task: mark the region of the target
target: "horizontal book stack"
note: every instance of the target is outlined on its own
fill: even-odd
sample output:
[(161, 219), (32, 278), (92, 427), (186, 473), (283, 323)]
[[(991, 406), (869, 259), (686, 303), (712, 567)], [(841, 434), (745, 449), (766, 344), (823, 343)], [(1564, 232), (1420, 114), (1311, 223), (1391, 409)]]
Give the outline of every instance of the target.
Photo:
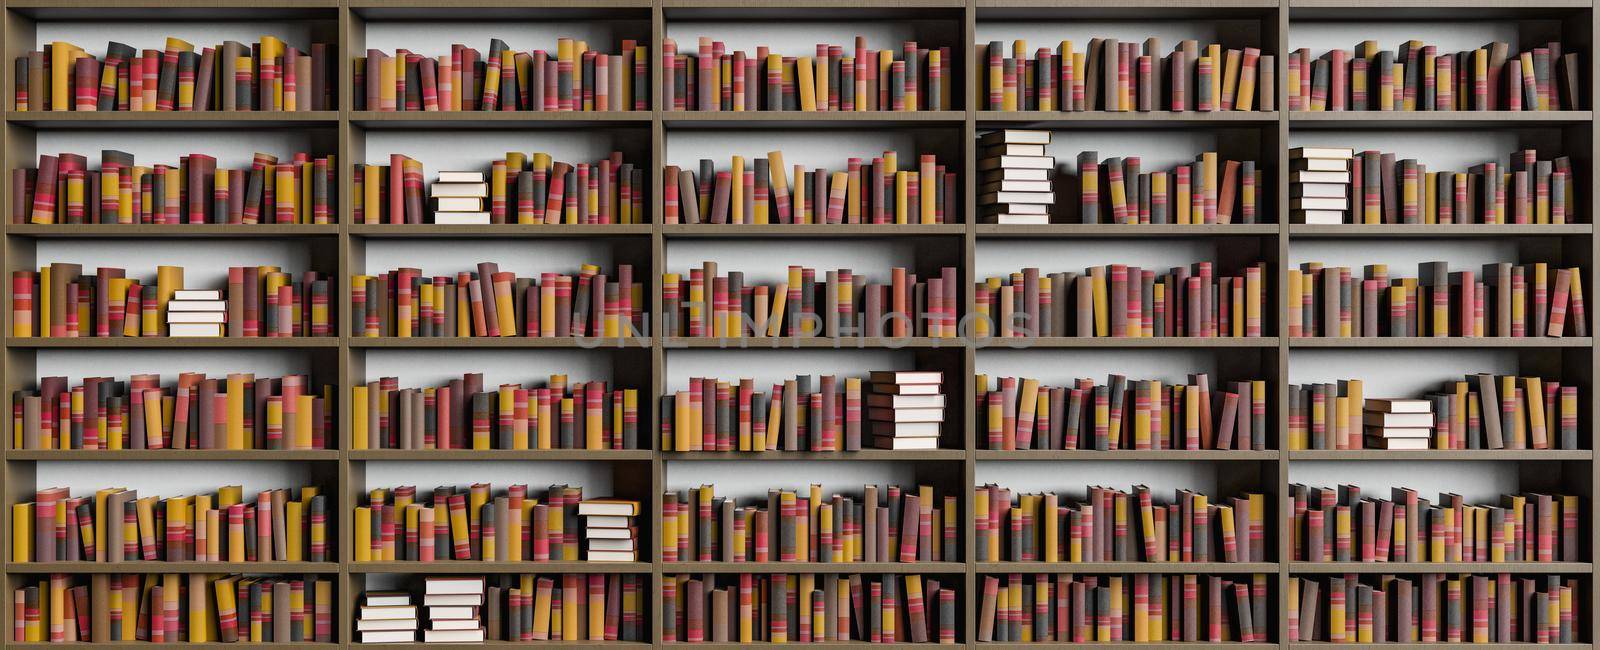
[(1265, 518), (1269, 510), (1265, 494), (1245, 493), (1235, 497), (1210, 500), (1206, 495), (1189, 490), (1177, 490), (1170, 505), (1158, 503), (1147, 486), (1134, 486), (1129, 492), (1090, 485), (1081, 500), (1052, 493), (1020, 493), (994, 484), (976, 487), (974, 504), (975, 542), (979, 562), (1228, 562), (1261, 562), (1266, 560)]
[(1038, 378), (996, 377), (980, 374), (975, 376), (975, 414), (988, 450), (1065, 449), (1132, 450), (1265, 450), (1269, 433), (1266, 421), (1267, 381), (1255, 379), (1236, 380), (1214, 388), (1208, 373), (1195, 373), (1182, 381), (1134, 380), (1113, 373), (1104, 384), (1097, 385), (1091, 378), (1079, 378), (1069, 386), (1054, 387), (1042, 384)]
[(1078, 222), (1090, 224), (1252, 224), (1274, 222), (1262, 204), (1262, 196), (1270, 195), (1257, 161), (1224, 159), (1216, 152), (1199, 153), (1193, 162), (1180, 164), (1168, 171), (1143, 170), (1141, 157), (1133, 156), (1108, 158), (1102, 161), (1097, 151), (1083, 151), (1076, 158), (1078, 181)]
[(1409, 643), (1538, 644), (1575, 643), (1584, 629), (1578, 579), (1549, 576), (1423, 573), (1402, 576), (1376, 575), (1291, 576), (1287, 586), (1288, 636), (1301, 642), (1364, 643)]
[(356, 609), (355, 641), (362, 644), (393, 643), (408, 643), (416, 640), (416, 634), (419, 628), (417, 608), (410, 593), (402, 590), (386, 590), (382, 591), (368, 591), (362, 595), (361, 605)]
[(1540, 377), (1476, 373), (1459, 380), (1445, 380), (1439, 390), (1417, 398), (1364, 398), (1364, 381), (1357, 379), (1289, 386), (1288, 449), (1578, 449), (1579, 387)]
[(168, 303), (167, 324), (169, 336), (222, 337), (225, 332), (227, 309), (222, 290), (179, 290), (174, 292)]
[(957, 616), (954, 585), (960, 583), (960, 577), (925, 578), (918, 574), (866, 576), (859, 574), (780, 574), (666, 575), (662, 584), (662, 639), (669, 643), (741, 642), (798, 643), (844, 642), (871, 643), (955, 643)]
[(669, 224), (948, 224), (961, 222), (957, 174), (933, 154), (921, 154), (906, 160), (910, 169), (903, 169), (897, 152), (890, 149), (875, 157), (850, 157), (833, 171), (823, 168), (808, 170), (802, 165), (786, 166), (781, 150), (751, 160), (735, 154), (726, 170), (718, 170), (714, 160), (699, 159), (698, 169), (668, 165), (663, 169), (663, 220)]
[[(466, 225), (481, 225), (491, 223), (491, 216), (485, 205), (489, 195), (488, 184), (482, 172), (468, 171), (441, 171), (437, 179), (430, 187), (429, 196), (433, 214), (433, 222), (437, 224)], [(358, 223), (365, 221), (365, 214)]]
[(754, 379), (745, 378), (733, 381), (696, 377), (689, 378), (687, 388), (662, 397), (661, 401), (660, 449), (675, 451), (762, 452), (795, 451), (818, 452), (860, 451), (862, 439), (862, 378), (831, 375), (818, 376), (814, 385), (812, 375), (799, 375), (771, 385), (769, 392), (757, 391)]
[(1012, 56), (1007, 57), (1002, 40), (976, 45), (978, 77), (974, 100), (987, 111), (1232, 111), (1275, 110), (1275, 57), (1254, 47), (1235, 49), (1216, 43), (1202, 46), (1195, 40), (1182, 40), (1165, 56), (1159, 38), (1151, 37), (1141, 44), (1110, 38), (1092, 38), (1081, 53), (1070, 40), (1062, 40), (1056, 49), (1042, 48), (1030, 52), (1025, 40), (1013, 40)]
[(1003, 277), (992, 277), (976, 285), (974, 331), (977, 336), (1022, 337), (1042, 336), (1061, 337), (1259, 337), (1263, 335), (1263, 306), (1272, 304), (1263, 280), (1268, 273), (1264, 261), (1240, 268), (1235, 275), (1220, 275), (1217, 263), (1201, 262), (1171, 268), (1166, 272), (1120, 264), (1090, 267), (1081, 272), (1042, 273), (1032, 266)]
[(979, 138), (980, 149), (978, 163), (981, 175), (978, 185), (978, 207), (986, 221), (1001, 224), (1048, 224), (1055, 197), (1051, 182), (1055, 174), (1055, 158), (1047, 153), (1052, 136), (1050, 131), (1008, 129), (986, 133)]
[(14, 69), (15, 110), (23, 112), (54, 111), (315, 111), (336, 110), (337, 71), (333, 64), (338, 46), (315, 42), (304, 52), (273, 36), (264, 36), (249, 45), (233, 41), (199, 49), (178, 37), (166, 37), (163, 49), (139, 49), (111, 40), (100, 58), (71, 43), (57, 40), (17, 58)]
[(1337, 490), (1294, 484), (1290, 486), (1294, 535), (1293, 556), (1304, 562), (1575, 562), (1580, 556), (1582, 508), (1580, 496), (1540, 493), (1501, 495), (1499, 505), (1470, 505), (1460, 494), (1442, 493), (1434, 504), (1411, 488), (1393, 487), (1389, 499), (1363, 496), (1360, 486), (1341, 485)]
[(11, 222), (38, 224), (332, 224), (338, 207), (336, 158), (297, 152), (283, 162), (275, 155), (257, 152), (247, 169), (219, 169), (215, 157), (197, 153), (181, 156), (176, 164), (139, 165), (131, 153), (107, 149), (100, 152), (100, 170), (90, 169), (88, 157), (78, 154), (40, 155), (37, 169), (16, 168), (11, 171)]
[(1391, 277), (1387, 264), (1371, 264), (1360, 269), (1364, 277), (1355, 277), (1350, 267), (1327, 267), (1312, 261), (1287, 270), (1287, 331), (1289, 337), (1537, 337), (1588, 336), (1587, 319), (1581, 284), (1582, 268), (1558, 268), (1542, 261), (1516, 265), (1507, 262), (1484, 264), (1479, 272), (1467, 269), (1452, 271), (1447, 262), (1419, 262), (1417, 277)]
[(230, 373), (220, 378), (208, 378), (205, 373), (183, 372), (170, 387), (164, 387), (161, 374), (135, 374), (122, 381), (111, 377), (85, 377), (74, 387), (66, 376), (42, 376), (36, 389), (16, 391), (13, 397), (13, 449), (46, 450), (196, 449), (265, 450), (330, 449), (334, 431), (333, 386), (312, 384), (309, 376), (258, 377), (251, 373)]
[(64, 644), (145, 642), (170, 646), (188, 643), (332, 643), (334, 639), (334, 579), (253, 575), (96, 573), (86, 575), (54, 574), (13, 590), (16, 615), (11, 640), (18, 643), (60, 643)]
[(633, 281), (632, 264), (617, 265), (618, 275), (607, 276), (600, 266), (585, 264), (574, 274), (541, 273), (537, 279), (500, 271), (497, 262), (481, 262), (472, 270), (450, 275), (426, 276), (418, 268), (400, 268), (378, 275), (352, 275), (352, 336), (375, 337), (617, 337), (644, 330), (644, 285)]
[(491, 39), (487, 52), (453, 43), (449, 53), (429, 57), (398, 48), (392, 55), (373, 48), (354, 58), (352, 67), (354, 111), (592, 111), (649, 110), (648, 46), (631, 39), (621, 40), (617, 55), (590, 49), (586, 41), (558, 37), (554, 54), (544, 50), (515, 51), (499, 39)]
[(1432, 170), (1415, 159), (1397, 159), (1396, 154), (1372, 150), (1353, 152), (1349, 149), (1319, 148), (1314, 150), (1351, 154), (1348, 177), (1351, 190), (1348, 200), (1335, 201), (1330, 198), (1320, 204), (1319, 209), (1347, 211), (1349, 218), (1341, 222), (1371, 224), (1562, 224), (1581, 222), (1581, 211), (1576, 189), (1579, 181), (1572, 159), (1565, 155), (1542, 161), (1534, 148), (1513, 152), (1507, 161), (1489, 160), (1463, 171)]
[(352, 450), (402, 449), (471, 449), (475, 450), (582, 449), (639, 449), (638, 389), (611, 388), (603, 381), (569, 382), (567, 374), (551, 375), (542, 388), (517, 383), (485, 388), (482, 373), (468, 373), (439, 387), (401, 388), (397, 377), (388, 377), (352, 387)]
[(770, 50), (768, 46), (758, 46), (753, 54), (745, 51), (729, 52), (723, 42), (699, 36), (696, 51), (680, 47), (673, 38), (664, 39), (661, 65), (663, 77), (663, 109), (681, 111), (903, 111), (952, 110), (953, 58), (949, 47), (920, 47), (916, 41), (905, 41), (900, 49), (869, 50), (865, 37), (857, 36), (851, 53), (841, 45), (817, 43), (814, 56), (788, 56)]
[(1440, 53), (1439, 48), (1414, 39), (1401, 44), (1394, 50), (1382, 50), (1376, 41), (1366, 40), (1352, 50), (1330, 50), (1313, 60), (1310, 48), (1301, 48), (1287, 55), (1286, 89), (1290, 111), (1531, 111), (1576, 110), (1583, 108), (1583, 56), (1559, 42), (1535, 45), (1517, 54), (1506, 42), (1492, 42), (1476, 49)]
[(639, 642), (646, 640), (645, 617), (646, 604), (650, 597), (646, 577), (632, 574), (539, 574), (501, 575), (485, 576), (488, 581), (485, 596), (485, 619), (488, 641), (616, 641)]
[(577, 514), (584, 519), (585, 559), (591, 562), (632, 562), (638, 560), (638, 529), (634, 520), (640, 509), (640, 502), (613, 498), (601, 499), (587, 499), (578, 504)]
[(555, 484), (549, 488), (544, 501), (530, 496), (526, 485), (510, 485), (503, 494), (496, 495), (491, 484), (474, 483), (465, 491), (452, 486), (437, 486), (425, 504), (414, 486), (368, 490), (366, 506), (356, 506), (353, 516), (354, 561), (358, 562), (397, 561), (426, 562), (443, 561), (574, 561), (579, 560), (578, 505), (582, 498), (582, 488)]
[(428, 625), (423, 631), (423, 640), (427, 643), (482, 643), (485, 639), (484, 623), (481, 619), (485, 587), (484, 576), (429, 576), (424, 581), (424, 604)]
[(69, 489), (60, 487), (37, 490), (33, 501), (12, 504), (12, 563), (71, 561), (124, 562), (184, 561), (219, 562), (328, 561), (327, 497), (317, 487), (265, 490), (248, 502), (241, 486), (223, 486), (214, 493), (167, 498), (155, 496), (139, 497), (136, 489), (106, 488), (95, 491), (92, 497), (71, 497)]
[[(1292, 148), (1289, 153), (1290, 160), (1291, 222), (1324, 225), (1330, 224), (1355, 223), (1355, 215), (1365, 211), (1365, 196), (1357, 197), (1352, 191), (1352, 168), (1353, 150), (1345, 147), (1308, 147)], [(1414, 203), (1416, 199), (1415, 180), (1413, 176), (1407, 179), (1412, 183), (1407, 188), (1413, 191), (1407, 197)], [(1378, 183), (1382, 177), (1374, 174), (1365, 182)], [(1410, 210), (1406, 214), (1416, 217), (1415, 210)]]
[[(12, 336), (55, 338), (173, 336), (167, 329), (168, 304), (176, 292), (184, 290), (183, 266), (157, 266), (153, 285), (127, 278), (125, 269), (103, 266), (86, 275), (81, 264), (57, 262), (33, 271), (12, 271)], [(329, 301), (331, 283), (326, 274), (305, 270), (299, 281), (276, 266), (229, 267), (226, 295), (226, 336), (231, 337), (323, 337), (331, 335)]]
[(881, 490), (877, 485), (865, 485), (860, 495), (836, 493), (825, 497), (819, 484), (812, 484), (806, 491), (769, 489), (765, 498), (740, 507), (736, 498), (716, 496), (714, 484), (662, 494), (661, 556), (664, 562), (821, 562), (826, 563), (959, 561), (957, 496), (938, 496), (932, 486), (922, 485), (912, 489), (891, 485)]
[(1100, 575), (1015, 573), (1002, 576), (983, 576), (976, 635), (979, 642), (1026, 643), (1208, 642), (1269, 643), (1272, 637), (1267, 574), (1220, 575), (1120, 574)]
[[(504, 158), (489, 162), (487, 181), (481, 175), (454, 182), (444, 180), (446, 174), (464, 174), (473, 172), (442, 172), (432, 196), (438, 197), (441, 183), (454, 198), (480, 198), (479, 212), (486, 198), (489, 224), (597, 224), (642, 223), (646, 221), (644, 168), (623, 161), (623, 153), (615, 151), (593, 163), (556, 161), (547, 153), (508, 152)], [(450, 222), (450, 216), (440, 221), (437, 201), (429, 202), (424, 193), (425, 170), (421, 161), (402, 154), (389, 154), (389, 165), (361, 164), (355, 165), (352, 222), (360, 224), (413, 224)], [(472, 185), (487, 182), (486, 189)]]
[(938, 449), (946, 402), (942, 391), (943, 373), (936, 371), (872, 371), (871, 376), (871, 393), (867, 398), (867, 416), (872, 425), (873, 446), (879, 449)]
[(940, 267), (938, 274), (921, 278), (912, 270), (897, 266), (888, 271), (888, 282), (869, 282), (866, 276), (847, 269), (826, 272), (820, 283), (813, 269), (796, 265), (788, 266), (785, 280), (770, 284), (746, 283), (744, 273), (735, 270), (719, 276), (717, 262), (707, 261), (686, 273), (662, 273), (662, 335), (722, 338), (767, 337), (957, 337), (957, 305), (960, 300), (955, 267)]

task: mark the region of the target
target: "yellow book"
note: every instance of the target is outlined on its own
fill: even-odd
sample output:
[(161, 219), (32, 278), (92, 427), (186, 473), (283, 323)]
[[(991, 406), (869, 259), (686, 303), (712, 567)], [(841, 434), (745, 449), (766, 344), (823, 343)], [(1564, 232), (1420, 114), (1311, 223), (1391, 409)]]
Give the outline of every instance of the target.
[(1239, 106), (1244, 94), (1244, 90), (1239, 83), (1241, 59), (1241, 51), (1230, 49), (1225, 52), (1223, 57), (1222, 84), (1222, 94), (1215, 96), (1220, 100), (1226, 101), (1229, 106), (1239, 110), (1248, 110)]
[(50, 42), (51, 69), (50, 74), (51, 102), (52, 111), (72, 111), (76, 100), (71, 94), (71, 82), (75, 67), (75, 61), (84, 55), (83, 51), (75, 45), (60, 41)]
[(730, 223), (744, 224), (746, 217), (743, 210), (744, 196), (744, 187), (743, 183), (744, 173), (744, 160), (742, 156), (734, 155), (732, 159), (729, 207), (730, 211)]
[(1095, 267), (1091, 273), (1091, 286), (1094, 320), (1095, 335), (1102, 337), (1110, 335), (1106, 273), (1105, 267)]
[(812, 57), (800, 57), (796, 60), (795, 67), (797, 76), (796, 86), (799, 97), (800, 111), (817, 111), (817, 91), (815, 83), (814, 66)]
[(350, 449), (363, 450), (368, 448), (368, 420), (369, 416), (368, 407), (368, 388), (364, 385), (352, 386), (351, 416), (351, 433)]
[[(163, 337), (167, 334), (166, 320), (167, 316), (167, 306), (175, 291), (184, 289), (184, 268), (177, 266), (164, 266), (157, 266), (157, 280), (156, 293), (158, 320), (154, 325)], [(146, 328), (150, 327), (151, 323), (146, 323)]]
[(12, 506), (12, 538), (13, 542), (12, 562), (19, 563), (27, 563), (33, 561), (33, 540), (34, 506), (30, 503), (17, 503)]

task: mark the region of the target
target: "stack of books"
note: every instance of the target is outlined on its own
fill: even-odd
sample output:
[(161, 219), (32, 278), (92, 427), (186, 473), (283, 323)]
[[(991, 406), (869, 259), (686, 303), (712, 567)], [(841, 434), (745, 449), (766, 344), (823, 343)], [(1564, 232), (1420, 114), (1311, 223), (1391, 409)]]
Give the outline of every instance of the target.
[(1427, 399), (1402, 399), (1371, 398), (1364, 400), (1363, 421), (1366, 448), (1397, 450), (1429, 450), (1435, 421), (1431, 401)]
[(634, 525), (634, 519), (639, 513), (640, 505), (637, 501), (609, 498), (583, 500), (579, 503), (577, 514), (584, 518), (584, 534), (586, 541), (586, 560), (594, 562), (631, 562), (637, 559), (637, 529)]
[(941, 389), (943, 373), (936, 371), (875, 371), (870, 374), (871, 393), (868, 397), (868, 419), (871, 423), (875, 447), (881, 449), (937, 449), (944, 412), (944, 397)]
[(1300, 147), (1290, 150), (1291, 166), (1291, 218), (1293, 223), (1316, 224), (1342, 224), (1350, 207), (1349, 201), (1351, 180), (1350, 162), (1354, 155), (1353, 149), (1338, 147)]
[(978, 204), (982, 215), (997, 224), (1049, 224), (1050, 208), (1054, 201), (1051, 179), (1055, 164), (1054, 157), (1045, 154), (1051, 139), (1051, 132), (1031, 130), (1002, 130), (984, 134), (978, 141), (982, 148), (977, 165), (981, 173), (978, 191)]
[(468, 171), (441, 171), (437, 181), (431, 186), (430, 195), (434, 203), (434, 224), (474, 225), (490, 223), (490, 216), (484, 204), (488, 194), (488, 185), (482, 172)]
[(227, 306), (221, 290), (176, 290), (168, 304), (167, 322), (170, 336), (223, 337), (226, 320)]
[(405, 591), (370, 591), (365, 594), (363, 603), (359, 610), (356, 625), (357, 643), (407, 643), (415, 641), (417, 627), (416, 608), (412, 603), (410, 593)]
[(428, 643), (482, 643), (485, 639), (485, 631), (480, 616), (486, 582), (482, 576), (453, 576), (449, 577), (428, 577), (425, 581), (424, 605), (428, 619), (428, 627), (424, 632), (424, 641)]

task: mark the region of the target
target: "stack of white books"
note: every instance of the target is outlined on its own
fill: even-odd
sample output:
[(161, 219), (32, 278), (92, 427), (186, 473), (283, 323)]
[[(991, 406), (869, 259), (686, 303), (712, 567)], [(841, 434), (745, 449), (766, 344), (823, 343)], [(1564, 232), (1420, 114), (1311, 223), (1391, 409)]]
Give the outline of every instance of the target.
[(1354, 149), (1337, 147), (1299, 147), (1290, 151), (1291, 222), (1307, 224), (1343, 224), (1350, 209), (1351, 162)]
[(416, 640), (417, 621), (416, 608), (412, 603), (411, 594), (405, 591), (368, 591), (357, 613), (356, 632), (358, 643), (410, 643)]
[(490, 216), (484, 205), (489, 195), (483, 172), (457, 171), (441, 171), (437, 181), (430, 187), (430, 197), (433, 202), (434, 224), (490, 224)]
[(1367, 398), (1364, 403), (1363, 422), (1365, 437), (1365, 447), (1376, 449), (1403, 450), (1429, 450), (1435, 424), (1431, 401), (1426, 399), (1405, 399)]
[(448, 643), (481, 642), (485, 641), (485, 630), (480, 616), (483, 604), (485, 581), (482, 576), (426, 577), (424, 597), (428, 626), (423, 632), (425, 643)]
[(942, 393), (942, 373), (935, 371), (875, 371), (870, 374), (870, 393), (867, 398), (867, 417), (870, 423), (874, 447), (881, 449), (937, 449), (944, 415), (945, 397)]
[(585, 500), (579, 503), (577, 514), (584, 518), (584, 535), (586, 542), (586, 560), (593, 562), (631, 562), (637, 559), (637, 529), (634, 524), (634, 518), (639, 514), (640, 502), (622, 499), (602, 498)]
[(221, 290), (176, 290), (167, 305), (167, 319), (169, 335), (176, 337), (223, 337), (226, 320), (226, 303)]
[(978, 199), (979, 212), (987, 221), (999, 224), (1048, 224), (1054, 199), (1052, 184), (1055, 160), (1045, 152), (1052, 138), (1049, 131), (1025, 130), (1001, 130), (987, 133), (980, 137)]

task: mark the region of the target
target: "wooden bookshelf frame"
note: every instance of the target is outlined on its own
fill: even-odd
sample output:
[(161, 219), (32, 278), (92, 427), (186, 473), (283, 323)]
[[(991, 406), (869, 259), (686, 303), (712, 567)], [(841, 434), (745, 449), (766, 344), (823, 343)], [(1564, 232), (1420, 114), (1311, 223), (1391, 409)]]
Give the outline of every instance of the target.
[[(958, 140), (962, 222), (933, 226), (663, 226), (656, 193), (648, 189), (650, 224), (616, 226), (403, 226), (350, 224), (351, 200), (341, 191), (338, 224), (232, 226), (0, 225), (5, 269), (32, 268), (40, 239), (107, 239), (107, 246), (135, 246), (144, 240), (238, 237), (245, 241), (283, 240), (336, 251), (338, 336), (302, 339), (4, 339), (0, 367), (7, 398), (35, 381), (38, 351), (78, 349), (105, 354), (137, 349), (255, 349), (307, 355), (309, 367), (337, 375), (337, 449), (310, 451), (37, 451), (0, 446), (0, 501), (7, 505), (32, 498), (38, 464), (61, 461), (138, 462), (166, 470), (169, 461), (312, 463), (314, 477), (332, 479), (330, 556), (328, 563), (12, 563), (8, 552), (0, 560), (7, 590), (48, 572), (226, 572), (315, 574), (336, 577), (335, 647), (355, 646), (352, 619), (361, 588), (370, 574), (625, 572), (646, 576), (648, 644), (662, 647), (659, 586), (664, 576), (680, 573), (850, 572), (957, 576), (958, 644), (976, 648), (977, 591), (983, 575), (1014, 572), (1269, 573), (1274, 646), (1303, 648), (1326, 645), (1286, 640), (1286, 582), (1297, 574), (1494, 571), (1579, 576), (1582, 643), (1589, 648), (1600, 631), (1600, 606), (1596, 606), (1600, 529), (1595, 526), (1597, 376), (1600, 366), (1593, 339), (1289, 339), (1279, 331), (1287, 312), (1279, 295), (1267, 337), (1252, 339), (1042, 339), (1031, 345), (1047, 356), (1082, 349), (1194, 349), (1220, 356), (1250, 351), (1271, 366), (1275, 449), (1264, 451), (995, 451), (977, 448), (979, 433), (963, 407), (953, 427), (963, 446), (935, 451), (777, 454), (637, 451), (418, 451), (349, 449), (348, 388), (364, 381), (368, 349), (584, 349), (573, 339), (369, 339), (348, 336), (349, 274), (362, 267), (369, 241), (426, 238), (446, 243), (495, 238), (546, 239), (647, 247), (652, 332), (659, 331), (660, 278), (674, 240), (937, 240), (939, 262), (959, 266), (968, 314), (978, 249), (1008, 240), (1048, 239), (1062, 248), (1111, 240), (1214, 239), (1219, 246), (1250, 239), (1278, 269), (1272, 289), (1282, 288), (1291, 244), (1297, 240), (1410, 241), (1497, 238), (1556, 241), (1567, 262), (1581, 264), (1592, 288), (1600, 246), (1594, 226), (1600, 182), (1596, 167), (1597, 17), (1593, 0), (770, 0), (2, 0), (0, 89), (5, 89), (0, 161), (5, 169), (34, 165), (39, 131), (255, 129), (323, 131), (336, 137), (340, 188), (351, 188), (351, 162), (363, 156), (367, 131), (469, 129), (648, 132), (648, 187), (658, 187), (669, 133), (682, 130), (913, 130)], [(914, 463), (920, 480), (937, 474), (941, 489), (956, 489), (968, 514), (978, 465), (999, 462), (1022, 468), (1089, 462), (1203, 462), (1268, 494), (1276, 510), (1269, 516), (1268, 561), (1260, 563), (976, 563), (972, 521), (963, 516), (961, 562), (914, 564), (662, 563), (653, 543), (662, 493), (671, 463), (691, 460), (749, 464), (775, 460)], [(1280, 80), (1275, 111), (1240, 113), (985, 112), (970, 105), (977, 25), (992, 20), (1093, 18), (1122, 20), (1259, 19), (1261, 48), (1284, 59), (1295, 23), (1459, 19), (1465, 10), (1470, 20), (1554, 20), (1588, 60), (1585, 101), (1591, 110), (1538, 113), (1290, 113)], [(161, 21), (280, 19), (335, 27), (339, 109), (297, 113), (127, 113), (19, 112), (10, 110), (14, 57), (37, 46), (36, 24), (124, 17)], [(1299, 461), (1375, 461), (1459, 461), (1513, 464), (1523, 473), (1559, 467), (1561, 485), (1585, 498), (1583, 562), (1474, 564), (1341, 564), (1292, 562), (1285, 521), (1290, 464)], [(1291, 451), (1283, 449), (1290, 357), (1295, 349), (1496, 349), (1552, 365), (1583, 389), (1581, 450)], [(354, 563), (347, 518), (366, 487), (366, 468), (373, 463), (432, 460), (513, 462), (546, 461), (604, 464), (648, 504), (641, 523), (646, 554), (637, 563)], [(1270, 179), (1264, 204), (1275, 222), (1254, 225), (1166, 226), (1087, 225), (1005, 226), (977, 222), (975, 197), (976, 134), (1005, 128), (1252, 131), (1272, 158), (1260, 160)], [(653, 110), (588, 113), (505, 112), (391, 113), (352, 110), (350, 60), (364, 48), (366, 22), (440, 17), (576, 22), (613, 14), (649, 24)], [(1288, 223), (1287, 145), (1292, 132), (1488, 129), (1558, 136), (1579, 165), (1586, 223), (1566, 225), (1319, 226)], [(724, 20), (732, 24), (800, 17), (884, 21), (943, 21), (955, 44), (954, 110), (904, 113), (710, 113), (665, 111), (659, 103), (662, 75), (656, 60), (668, 23), (677, 20)], [(665, 392), (667, 359), (679, 350), (717, 347), (717, 341), (654, 337), (625, 353), (650, 360), (641, 384), (641, 443), (654, 446), (657, 397)], [(958, 340), (838, 340), (838, 346), (933, 351), (955, 358), (963, 370), (946, 379), (950, 397), (972, 405), (977, 357), (1004, 346)], [(780, 348), (792, 355), (834, 346), (834, 340), (746, 339), (750, 349)], [(0, 608), (0, 629), (11, 629), (12, 608)], [(9, 539), (9, 513), (0, 520), (0, 539)], [(9, 205), (9, 182), (0, 187), (0, 205)], [(9, 304), (11, 285), (3, 282), (0, 300)], [(10, 333), (10, 310), (4, 309), (0, 323)], [(621, 354), (613, 344), (591, 354)], [(104, 486), (72, 485), (77, 492)]]

